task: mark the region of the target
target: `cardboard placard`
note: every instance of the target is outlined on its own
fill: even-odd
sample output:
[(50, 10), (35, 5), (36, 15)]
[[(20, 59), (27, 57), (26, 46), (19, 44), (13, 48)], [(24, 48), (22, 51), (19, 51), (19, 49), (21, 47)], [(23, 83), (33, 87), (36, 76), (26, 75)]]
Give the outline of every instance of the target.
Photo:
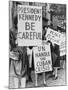
[(51, 55), (50, 44), (49, 43), (45, 43), (40, 46), (36, 47), (33, 48), (34, 52), (34, 61), (35, 69), (35, 73), (38, 73), (50, 71), (52, 70), (52, 66)]
[(30, 6), (22, 5), (18, 5), (18, 10), (17, 8), (18, 12), (18, 37), (17, 35), (18, 41), (18, 46), (35, 46), (40, 44), (42, 40), (42, 7), (38, 6), (40, 7), (36, 6)]
[(66, 40), (65, 35), (62, 35), (60, 46), (60, 56), (66, 55)]
[(49, 40), (54, 43), (58, 45), (60, 45), (61, 33), (58, 32), (53, 30), (54, 29), (48, 28), (47, 31), (46, 35), (46, 39)]

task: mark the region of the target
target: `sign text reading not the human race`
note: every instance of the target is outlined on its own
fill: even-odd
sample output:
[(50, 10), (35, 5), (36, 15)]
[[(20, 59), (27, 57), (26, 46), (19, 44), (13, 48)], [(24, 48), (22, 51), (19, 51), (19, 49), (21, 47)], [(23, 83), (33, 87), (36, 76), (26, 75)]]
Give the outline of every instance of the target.
[[(23, 6), (19, 5), (17, 11), (18, 9), (18, 36), (19, 40), (24, 40), (27, 45), (26, 40), (29, 40), (29, 44), (32, 43), (34, 44), (38, 43), (34, 41), (37, 40), (42, 40), (42, 7), (32, 6)], [(33, 42), (31, 41), (34, 40)]]

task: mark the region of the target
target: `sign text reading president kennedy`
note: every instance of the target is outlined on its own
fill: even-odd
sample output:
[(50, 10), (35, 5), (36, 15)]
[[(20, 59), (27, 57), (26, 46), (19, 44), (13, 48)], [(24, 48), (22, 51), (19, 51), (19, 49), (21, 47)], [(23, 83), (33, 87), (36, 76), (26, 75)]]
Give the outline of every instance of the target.
[(40, 44), (42, 39), (42, 7), (34, 6), (27, 6), (19, 5), (17, 11), (18, 9), (18, 45), (21, 46), (30, 46), (28, 45), (33, 46)]

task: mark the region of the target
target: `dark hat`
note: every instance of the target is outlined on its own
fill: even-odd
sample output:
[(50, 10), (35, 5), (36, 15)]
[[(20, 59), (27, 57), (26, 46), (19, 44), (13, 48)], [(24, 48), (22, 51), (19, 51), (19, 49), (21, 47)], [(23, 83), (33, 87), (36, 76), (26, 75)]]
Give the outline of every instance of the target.
[(57, 30), (60, 30), (60, 32), (66, 32), (66, 29), (61, 28), (63, 27), (57, 26)]

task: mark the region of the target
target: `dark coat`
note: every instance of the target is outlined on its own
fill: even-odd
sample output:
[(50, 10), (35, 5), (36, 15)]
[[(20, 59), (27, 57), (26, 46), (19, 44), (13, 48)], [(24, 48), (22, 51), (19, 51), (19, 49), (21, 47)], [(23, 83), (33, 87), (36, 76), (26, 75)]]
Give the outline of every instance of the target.
[(59, 50), (59, 46), (55, 44), (55, 45), (54, 47), (50, 41), (51, 52), (52, 64), (53, 67), (59, 67), (60, 65), (60, 61), (59, 57), (60, 53)]
[(53, 66), (56, 67), (60, 67), (60, 55), (59, 46), (55, 44), (54, 52), (57, 56), (55, 63)]

